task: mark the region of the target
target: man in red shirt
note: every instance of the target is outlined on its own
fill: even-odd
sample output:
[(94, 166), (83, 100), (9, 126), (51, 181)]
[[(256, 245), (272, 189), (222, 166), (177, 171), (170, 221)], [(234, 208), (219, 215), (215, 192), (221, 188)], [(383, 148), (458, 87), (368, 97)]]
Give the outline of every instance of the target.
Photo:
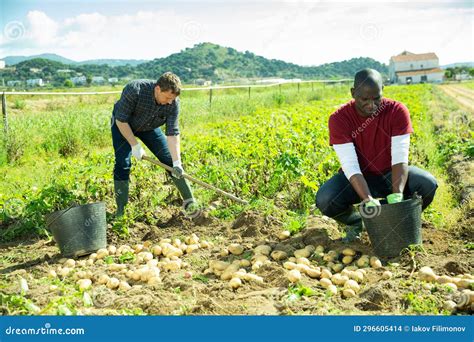
[(344, 105), (331, 115), (329, 119), (330, 144), (335, 150), (341, 164), (342, 170), (321, 186), (316, 196), (316, 204), (322, 213), (348, 226), (344, 241), (349, 242), (357, 239), (362, 231), (362, 221), (359, 213), (354, 209), (353, 205), (360, 202), (367, 206), (380, 206), (380, 202), (375, 198), (387, 198), (388, 203), (397, 203), (417, 192), (422, 198), (423, 211), (433, 200), (437, 186), (436, 179), (428, 172), (413, 166), (408, 166), (408, 158), (410, 135), (413, 131), (408, 109), (401, 103), (382, 97), (383, 87), (382, 76), (374, 69), (363, 69), (355, 75), (354, 86), (351, 90), (353, 100)]

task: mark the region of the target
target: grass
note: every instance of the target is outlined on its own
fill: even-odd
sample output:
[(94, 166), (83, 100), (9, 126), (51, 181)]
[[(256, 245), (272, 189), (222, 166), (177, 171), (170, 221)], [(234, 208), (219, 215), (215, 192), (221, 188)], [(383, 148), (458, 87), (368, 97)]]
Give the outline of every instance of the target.
[[(182, 136), (182, 157), (187, 172), (229, 192), (250, 200), (249, 207), (228, 203), (211, 212), (213, 216), (226, 220), (234, 219), (242, 210), (252, 209), (273, 215), (285, 222), (285, 228), (294, 234), (304, 228), (304, 222), (319, 186), (337, 171), (339, 164), (335, 155), (328, 143), (327, 118), (340, 104), (349, 100), (348, 88), (340, 86), (316, 86), (313, 91), (310, 85), (302, 86), (299, 93), (293, 85), (282, 86), (282, 92), (275, 88), (253, 90), (250, 100), (246, 89), (216, 90), (213, 94), (213, 104), (209, 106), (207, 92), (186, 93), (182, 94), (182, 113), (180, 117)], [(44, 214), (67, 207), (74, 203), (88, 203), (94, 201), (105, 201), (108, 208), (114, 208), (112, 179), (113, 159), (109, 123), (111, 109), (118, 96), (113, 95), (93, 96), (25, 97), (23, 109), (10, 109), (10, 156), (16, 156), (7, 164), (5, 154), (0, 162), (0, 170), (4, 176), (0, 181), (0, 205), (3, 210), (3, 220), (9, 228), (0, 233), (0, 240), (10, 240), (26, 232), (45, 235)], [(458, 200), (447, 173), (448, 161), (455, 154), (469, 154), (470, 127), (449, 121), (449, 117), (439, 117), (439, 113), (452, 113), (456, 105), (431, 85), (386, 87), (385, 96), (404, 102), (410, 110), (415, 130), (412, 140), (411, 163), (427, 169), (437, 178), (440, 185), (433, 205), (424, 213), (424, 217), (436, 226), (448, 228), (456, 223), (461, 213), (457, 208)], [(177, 191), (172, 187), (161, 169), (146, 163), (136, 163), (133, 167), (129, 206), (126, 214), (121, 220), (108, 220), (114, 232), (121, 236), (126, 236), (136, 220), (149, 224), (156, 224), (156, 209), (167, 205), (167, 196), (178, 197)], [(197, 187), (195, 193), (202, 203), (207, 203), (218, 199), (214, 193)], [(12, 200), (20, 204), (19, 217), (8, 216)], [(20, 101), (19, 97), (10, 96), (8, 102)], [(438, 121), (444, 124), (443, 129), (433, 127)]]

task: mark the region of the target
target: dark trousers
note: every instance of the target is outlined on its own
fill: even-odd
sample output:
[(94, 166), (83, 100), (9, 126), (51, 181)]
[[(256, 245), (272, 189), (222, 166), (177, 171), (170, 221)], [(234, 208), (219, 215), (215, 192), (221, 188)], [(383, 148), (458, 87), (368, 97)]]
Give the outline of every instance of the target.
[[(346, 224), (352, 224), (357, 222), (345, 222), (346, 214), (351, 210), (353, 205), (361, 202), (360, 198), (342, 171), (341, 171), (321, 186), (316, 196), (316, 205), (323, 214), (329, 217), (336, 219), (341, 218), (340, 222)], [(422, 208), (423, 210), (433, 201), (436, 190), (438, 186), (435, 178), (428, 172), (414, 166), (409, 166), (407, 183), (404, 190), (404, 198), (410, 198), (415, 192), (422, 197)], [(371, 195), (375, 198), (385, 198), (392, 193), (392, 184), (391, 179), (392, 173), (391, 171), (383, 175), (377, 176), (365, 176)], [(351, 220), (359, 221), (352, 215)]]
[[(114, 122), (111, 128), (112, 134), (113, 145), (115, 153), (114, 180), (123, 181), (128, 181), (132, 164), (131, 155), (131, 146), (123, 136)], [(172, 167), (172, 160), (165, 136), (159, 127), (153, 130), (142, 132), (134, 132), (134, 135), (140, 139), (158, 159), (161, 162)], [(192, 198), (192, 192), (188, 183), (184, 178), (178, 179), (171, 177), (180, 192), (184, 200)]]

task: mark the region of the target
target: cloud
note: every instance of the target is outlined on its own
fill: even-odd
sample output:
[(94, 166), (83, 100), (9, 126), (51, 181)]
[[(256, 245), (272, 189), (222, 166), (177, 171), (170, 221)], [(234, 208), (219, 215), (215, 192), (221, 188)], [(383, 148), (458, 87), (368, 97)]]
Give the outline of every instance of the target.
[(118, 14), (105, 14), (98, 11), (54, 19), (44, 12), (37, 10), (29, 11), (23, 20), (7, 23), (0, 38), (0, 55), (54, 52), (76, 60), (103, 58), (126, 58), (149, 59), (163, 57), (200, 42), (207, 41), (235, 48), (241, 51), (248, 50), (268, 58), (274, 58), (305, 65), (314, 65), (361, 56), (368, 56), (387, 63), (390, 56), (405, 50), (416, 52), (436, 52), (442, 63), (472, 60), (474, 55), (472, 21), (474, 10), (468, 6), (449, 6), (444, 2), (437, 5), (422, 3), (409, 4), (405, 3), (354, 2), (332, 3), (320, 1), (289, 1), (285, 2), (230, 3), (212, 2), (191, 6), (187, 3), (178, 3), (165, 9), (132, 10)]

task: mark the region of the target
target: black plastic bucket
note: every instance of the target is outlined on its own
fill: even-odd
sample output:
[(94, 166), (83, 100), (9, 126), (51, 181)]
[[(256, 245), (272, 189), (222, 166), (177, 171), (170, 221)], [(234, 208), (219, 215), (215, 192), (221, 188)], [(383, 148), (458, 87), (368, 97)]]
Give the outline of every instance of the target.
[(414, 195), (412, 199), (406, 200), (399, 203), (389, 204), (382, 204), (381, 207), (368, 207), (364, 208), (360, 205), (359, 209), (364, 225), (367, 230), (373, 250), (377, 256), (389, 258), (398, 256), (403, 249), (411, 245), (422, 244), (421, 223), (422, 202), (421, 197)]
[(96, 251), (101, 248), (105, 248), (107, 243), (106, 240), (106, 211), (104, 202), (98, 202), (85, 205), (76, 206), (49, 214), (46, 218), (46, 223), (59, 247), (62, 255), (70, 257), (76, 257), (89, 254)]

